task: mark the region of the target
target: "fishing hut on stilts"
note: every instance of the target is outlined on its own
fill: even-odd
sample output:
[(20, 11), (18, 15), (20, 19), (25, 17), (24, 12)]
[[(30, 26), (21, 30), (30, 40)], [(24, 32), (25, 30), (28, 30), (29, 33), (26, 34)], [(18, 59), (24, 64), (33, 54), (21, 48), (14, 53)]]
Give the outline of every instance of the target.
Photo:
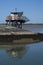
[(15, 12), (11, 12), (11, 14), (10, 15), (6, 17), (6, 20), (7, 24), (12, 25), (10, 26), (15, 26), (15, 27), (23, 29), (22, 28), (22, 24), (30, 20), (25, 16), (24, 17), (23, 12), (18, 12), (16, 8)]

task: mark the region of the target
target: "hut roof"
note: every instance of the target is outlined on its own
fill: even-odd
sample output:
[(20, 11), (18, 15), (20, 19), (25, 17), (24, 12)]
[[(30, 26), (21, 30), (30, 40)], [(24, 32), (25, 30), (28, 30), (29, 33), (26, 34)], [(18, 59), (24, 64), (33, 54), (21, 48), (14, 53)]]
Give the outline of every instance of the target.
[(11, 12), (11, 14), (23, 14), (23, 12)]

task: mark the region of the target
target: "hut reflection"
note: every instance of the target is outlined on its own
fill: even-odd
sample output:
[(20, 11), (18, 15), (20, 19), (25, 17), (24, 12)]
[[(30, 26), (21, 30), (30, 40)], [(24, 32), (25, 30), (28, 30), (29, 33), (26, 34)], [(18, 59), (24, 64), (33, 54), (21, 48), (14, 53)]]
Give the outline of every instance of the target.
[(15, 57), (19, 57), (24, 55), (27, 51), (27, 50), (25, 45), (15, 45), (15, 46), (6, 50), (7, 54), (10, 56)]

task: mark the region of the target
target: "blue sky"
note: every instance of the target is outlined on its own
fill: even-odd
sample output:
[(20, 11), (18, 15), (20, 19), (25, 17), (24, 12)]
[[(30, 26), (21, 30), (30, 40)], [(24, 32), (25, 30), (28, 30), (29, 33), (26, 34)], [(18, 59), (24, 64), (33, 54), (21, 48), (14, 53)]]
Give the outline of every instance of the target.
[(16, 7), (18, 11), (23, 11), (25, 16), (26, 16), (30, 19), (29, 23), (43, 23), (43, 0), (0, 0), (0, 23), (4, 23), (6, 18), (6, 16), (10, 14), (10, 12), (15, 11), (15, 9)]

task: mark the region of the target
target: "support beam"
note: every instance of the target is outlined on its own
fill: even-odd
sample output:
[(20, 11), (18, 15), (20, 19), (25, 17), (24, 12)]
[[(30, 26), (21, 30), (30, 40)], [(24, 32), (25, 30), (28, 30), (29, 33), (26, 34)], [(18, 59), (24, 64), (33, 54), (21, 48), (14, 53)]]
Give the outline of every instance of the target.
[(20, 27), (22, 30), (22, 22), (20, 22)]

